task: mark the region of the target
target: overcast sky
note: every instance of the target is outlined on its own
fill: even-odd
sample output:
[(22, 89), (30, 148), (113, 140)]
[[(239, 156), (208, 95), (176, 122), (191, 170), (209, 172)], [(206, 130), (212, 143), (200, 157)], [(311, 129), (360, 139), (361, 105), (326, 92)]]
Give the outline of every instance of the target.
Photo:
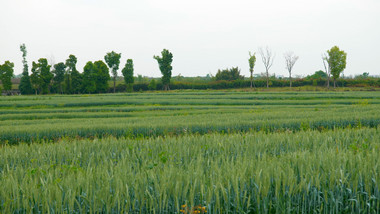
[[(120, 68), (124, 67), (127, 58), (133, 58), (135, 66), (135, 75), (139, 74), (157, 77), (161, 76), (157, 63), (153, 58), (165, 48), (173, 52), (173, 76), (180, 74), (184, 76), (204, 76), (210, 73), (214, 75), (220, 69), (236, 66), (240, 67), (242, 75), (249, 76), (248, 65), (248, 52), (258, 52), (258, 48), (268, 46), (277, 55), (270, 73), (287, 76), (283, 54), (288, 51), (292, 51), (300, 57), (294, 68), (294, 75), (307, 75), (323, 68), (321, 55), (335, 44), (348, 53), (345, 75), (354, 75), (368, 72), (372, 75), (380, 75), (380, 0), (374, 0), (245, 0), (195, 0), (189, 1), (171, 0), (20, 0), (0, 0), (0, 63), (9, 60), (15, 63), (15, 75), (22, 72), (22, 59), (19, 45), (25, 42), (28, 53), (27, 58), (29, 65), (40, 58), (46, 58), (51, 62), (59, 63), (66, 60), (71, 53), (78, 57), (77, 69), (82, 72), (86, 61), (104, 60), (104, 55), (112, 50), (122, 53)], [(264, 72), (264, 66), (258, 53), (254, 74)]]

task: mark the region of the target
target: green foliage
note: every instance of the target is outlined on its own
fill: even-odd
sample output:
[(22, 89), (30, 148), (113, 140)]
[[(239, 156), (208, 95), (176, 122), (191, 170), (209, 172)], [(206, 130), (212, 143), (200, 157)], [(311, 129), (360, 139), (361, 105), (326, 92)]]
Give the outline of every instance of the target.
[(3, 87), (4, 90), (8, 91), (12, 89), (12, 84), (11, 80), (13, 76), (14, 70), (14, 63), (12, 63), (9, 61), (4, 61), (6, 62), (2, 65), (0, 65), (0, 79), (2, 83)]
[(318, 70), (320, 71), (316, 71), (313, 75), (308, 76), (307, 79), (323, 79), (327, 78), (327, 74), (321, 70)]
[(31, 83), (32, 83), (35, 90), (38, 91), (43, 94), (48, 94), (51, 81), (53, 77), (53, 75), (50, 71), (51, 65), (48, 65), (48, 62), (46, 58), (40, 58), (37, 63), (33, 62), (32, 67)]
[(82, 85), (84, 94), (85, 93), (94, 93), (96, 90), (96, 74), (94, 68), (94, 64), (90, 61), (86, 63), (85, 67), (84, 65), (83, 78), (83, 85)]
[(79, 72), (78, 70), (73, 70), (71, 73), (71, 81), (72, 93), (75, 93), (76, 94), (81, 92), (82, 86), (82, 76)]
[(29, 213), (62, 213), (178, 213), (184, 204), (191, 207), (201, 204), (207, 207), (207, 213), (374, 213), (378, 213), (380, 196), (378, 155), (380, 151), (380, 129), (349, 129), (345, 130), (325, 131), (310, 131), (278, 133), (253, 132), (241, 134), (226, 134), (186, 135), (178, 137), (153, 138), (119, 139), (110, 138), (90, 140), (86, 139), (72, 140), (64, 138), (57, 143), (51, 144), (46, 143), (14, 146), (3, 146), (0, 152), (0, 213), (24, 212)]
[(24, 95), (32, 94), (33, 92), (33, 90), (30, 79), (28, 72), (24, 72), (23, 71), (22, 76), (20, 80), (19, 89), (21, 94)]
[(96, 92), (99, 93), (104, 93), (108, 91), (108, 80), (110, 80), (109, 70), (107, 66), (103, 61), (99, 60), (99, 61), (94, 62), (93, 66), (95, 77), (96, 75)]
[(140, 73), (137, 77), (137, 82), (139, 83), (143, 83), (144, 79), (142, 75)]
[(155, 79), (152, 79), (149, 84), (148, 87), (149, 90), (156, 90), (157, 86)]
[(370, 77), (368, 72), (364, 72), (363, 74), (356, 76), (356, 78), (361, 79), (366, 79)]
[(90, 61), (85, 65), (83, 75), (83, 82), (82, 86), (85, 93), (103, 93), (108, 91), (108, 80), (110, 80), (109, 70), (107, 66), (103, 61), (100, 60), (93, 63)]
[(327, 52), (329, 57), (328, 58), (328, 64), (332, 75), (334, 80), (334, 88), (336, 85), (336, 79), (339, 78), (339, 77), (341, 73), (346, 67), (346, 63), (347, 53), (346, 53), (342, 50), (339, 49), (339, 47), (335, 46), (328, 50)]
[[(380, 94), (368, 92), (347, 92), (343, 94), (339, 92), (290, 92), (286, 93), (223, 92), (210, 92), (164, 93), (141, 93), (91, 95), (27, 97), (4, 97), (0, 102), (0, 142), (18, 143), (24, 141), (28, 142), (41, 139), (47, 139), (52, 140), (64, 137), (100, 137), (110, 135), (117, 137), (124, 136), (128, 133), (132, 136), (159, 136), (169, 134), (221, 132), (245, 132), (251, 130), (258, 130), (270, 132), (284, 130), (299, 131), (306, 122), (311, 130), (322, 128), (326, 129), (343, 128), (349, 125), (355, 127), (360, 123), (362, 127), (375, 127), (380, 124)], [(357, 105), (364, 97), (367, 105)], [(314, 111), (316, 106), (320, 111)]]
[(76, 56), (71, 54), (70, 56), (69, 54), (69, 58), (66, 61), (66, 67), (68, 68), (67, 72), (70, 73), (75, 70), (76, 70), (76, 66), (77, 60)]
[(66, 66), (67, 68), (65, 78), (65, 88), (66, 93), (72, 93), (77, 94), (75, 93), (80, 93), (82, 86), (82, 77), (78, 70), (76, 68), (77, 59), (76, 56), (72, 55), (69, 55), (69, 57), (66, 61)]
[(20, 51), (22, 52), (23, 62), (22, 60), (23, 66), (23, 72), (29, 73), (28, 72), (28, 65), (26, 60), (27, 52), (25, 44), (21, 44), (23, 45), (20, 45)]
[(114, 92), (115, 94), (116, 82), (117, 75), (117, 71), (119, 68), (120, 61), (121, 55), (121, 53), (117, 53), (113, 51), (108, 53), (107, 53), (104, 58), (107, 64), (111, 70), (112, 71), (114, 86)]
[(72, 93), (71, 78), (71, 73), (70, 73), (66, 71), (65, 75), (64, 76), (64, 93), (66, 94), (70, 94)]
[(240, 69), (237, 67), (232, 67), (231, 69), (227, 69), (219, 70), (218, 71), (215, 77), (217, 81), (220, 80), (230, 80), (228, 81), (235, 80), (244, 79), (244, 76), (240, 75)]
[(66, 66), (63, 62), (61, 62), (59, 63), (54, 65), (54, 70), (52, 72), (54, 75), (53, 79), (54, 83), (59, 89), (60, 93), (63, 93), (63, 85), (65, 72)]
[(124, 77), (124, 80), (127, 85), (127, 90), (128, 92), (132, 92), (133, 91), (134, 75), (133, 77), (134, 68), (133, 61), (132, 59), (128, 59), (126, 63), (124, 68), (122, 69), (122, 73)]
[(25, 95), (28, 94), (32, 94), (33, 92), (33, 90), (28, 72), (28, 64), (26, 59), (27, 53), (26, 47), (25, 44), (21, 44), (23, 45), (20, 45), (20, 50), (22, 53), (23, 61), (22, 59), (23, 66), (23, 70), (22, 75), (19, 86), (19, 91), (20, 89), (21, 94)]
[[(185, 92), (104, 94), (86, 95), (23, 96), (5, 97), (0, 98), (0, 202), (0, 213), (178, 213), (184, 204), (193, 208), (199, 204), (207, 207), (207, 213), (321, 213), (378, 213), (380, 200), (378, 155), (380, 151), (380, 94), (375, 92), (303, 92), (201, 91)], [(106, 65), (100, 61), (86, 64), (84, 73), (90, 73)]]
[(248, 60), (249, 64), (250, 72), (253, 73), (254, 68), (256, 60), (256, 58), (255, 54), (256, 54), (255, 52), (252, 56), (251, 52), (249, 52), (249, 56), (250, 56)]
[(250, 56), (248, 60), (249, 64), (250, 77), (251, 85), (250, 87), (252, 88), (253, 84), (253, 73), (256, 60), (256, 58), (255, 54), (256, 54), (255, 52), (252, 56), (251, 52), (249, 52), (249, 56)]
[(170, 90), (169, 86), (172, 73), (172, 66), (171, 66), (173, 59), (173, 54), (166, 49), (164, 49), (161, 53), (162, 57), (158, 56), (155, 56), (152, 58), (156, 59), (159, 65), (159, 68), (161, 72), (162, 76), (162, 83), (164, 86), (164, 90)]

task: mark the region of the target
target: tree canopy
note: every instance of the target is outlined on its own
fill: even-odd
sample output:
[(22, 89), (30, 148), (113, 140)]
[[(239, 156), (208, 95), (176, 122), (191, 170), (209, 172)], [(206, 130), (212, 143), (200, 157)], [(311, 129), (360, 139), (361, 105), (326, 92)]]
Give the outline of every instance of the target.
[(31, 83), (28, 71), (28, 64), (26, 59), (27, 53), (26, 47), (25, 44), (21, 44), (23, 45), (20, 45), (20, 51), (22, 52), (22, 56), (23, 60), (22, 61), (23, 65), (23, 69), (22, 76), (20, 81), (19, 88), (21, 94), (31, 94), (33, 93), (33, 89)]
[(53, 79), (54, 83), (55, 84), (58, 89), (59, 87), (60, 93), (63, 93), (63, 88), (62, 86), (64, 79), (65, 72), (66, 66), (63, 62), (59, 62), (61, 63), (56, 64), (53, 66), (54, 68), (52, 72), (54, 75)]
[(2, 65), (0, 65), (0, 77), (3, 87), (3, 89), (8, 91), (12, 89), (12, 84), (11, 80), (13, 76), (14, 72), (14, 63), (13, 63), (9, 61), (4, 61), (6, 62)]
[(307, 76), (307, 79), (322, 79), (327, 78), (327, 75), (324, 71), (320, 70), (318, 71), (317, 71), (312, 75)]
[(99, 60), (99, 61), (94, 62), (93, 66), (95, 78), (96, 80), (96, 92), (100, 93), (104, 93), (108, 91), (108, 80), (110, 80), (109, 70), (107, 66), (103, 61)]
[(120, 61), (121, 55), (121, 53), (117, 53), (113, 51), (108, 53), (107, 53), (104, 58), (107, 64), (111, 70), (112, 71), (114, 86), (114, 92), (115, 94), (116, 82), (117, 75), (117, 71), (119, 68)]
[(336, 79), (339, 78), (340, 75), (346, 67), (346, 63), (347, 53), (346, 53), (342, 50), (340, 50), (338, 46), (334, 46), (329, 50), (327, 52), (329, 57), (328, 58), (328, 64), (329, 68), (334, 80), (334, 89), (336, 86)]
[(76, 70), (77, 57), (71, 54), (68, 59), (67, 59), (65, 64), (67, 69), (66, 71), (65, 78), (66, 93), (80, 93), (82, 86), (82, 82), (81, 75), (77, 69)]
[(164, 90), (170, 90), (169, 86), (172, 73), (172, 66), (171, 66), (173, 59), (173, 54), (166, 49), (164, 49), (161, 53), (162, 56), (155, 56), (152, 58), (156, 59), (159, 65), (159, 68), (161, 72), (162, 76), (162, 83), (164, 86)]
[(46, 58), (40, 58), (37, 63), (35, 62), (32, 63), (32, 70), (31, 81), (37, 93), (38, 90), (41, 94), (45, 94), (49, 93), (49, 88), (52, 77), (53, 79), (53, 75), (50, 71), (51, 66), (47, 64), (49, 63), (48, 62)]
[(128, 92), (133, 91), (133, 87), (134, 79), (133, 75), (134, 69), (133, 61), (132, 59), (128, 59), (125, 65), (125, 66), (122, 71), (124, 78), (124, 80), (127, 85), (127, 90), (130, 91)]
[(94, 64), (90, 61), (85, 64), (83, 71), (83, 83), (82, 81), (83, 87), (83, 92), (86, 93), (94, 93), (96, 90), (96, 75), (94, 69)]
[(240, 69), (237, 67), (233, 67), (230, 69), (226, 68), (228, 69), (218, 70), (218, 71), (215, 77), (217, 81), (218, 80), (235, 80), (244, 79), (244, 76), (240, 75)]
[(250, 56), (248, 60), (249, 64), (250, 78), (251, 83), (250, 86), (252, 89), (253, 85), (253, 73), (256, 60), (256, 58), (255, 54), (256, 54), (255, 52), (252, 56), (251, 52), (249, 52), (249, 56)]

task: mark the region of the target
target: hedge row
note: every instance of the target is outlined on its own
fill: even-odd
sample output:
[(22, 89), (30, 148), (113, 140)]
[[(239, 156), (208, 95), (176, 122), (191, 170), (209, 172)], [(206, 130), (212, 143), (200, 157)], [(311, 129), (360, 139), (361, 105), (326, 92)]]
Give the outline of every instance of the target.
[[(250, 87), (250, 80), (242, 80), (228, 81), (222, 80), (220, 81), (213, 81), (206, 83), (179, 82), (172, 82), (170, 85), (170, 89), (174, 90), (177, 89), (219, 89), (242, 88), (246, 88)], [(380, 79), (372, 78), (366, 79), (339, 79), (336, 83), (338, 87), (380, 87)], [(326, 79), (297, 79), (292, 81), (292, 87), (309, 86), (326, 86)], [(269, 81), (270, 87), (289, 87), (289, 80), (279, 79), (273, 79)], [(133, 85), (133, 91), (145, 91), (149, 90), (148, 83), (137, 83)], [(262, 79), (254, 80), (254, 87), (266, 87), (266, 80)], [(116, 88), (116, 92), (124, 92), (127, 90), (127, 86), (124, 84), (119, 84)], [(157, 85), (156, 90), (163, 90), (163, 85), (159, 82)], [(333, 83), (331, 80), (330, 84), (332, 87)], [(111, 87), (110, 90), (111, 93)]]

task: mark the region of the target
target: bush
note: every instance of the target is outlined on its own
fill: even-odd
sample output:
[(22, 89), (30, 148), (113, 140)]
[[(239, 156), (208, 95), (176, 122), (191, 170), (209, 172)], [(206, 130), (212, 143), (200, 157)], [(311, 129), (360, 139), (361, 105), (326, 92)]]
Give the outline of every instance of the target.
[[(178, 81), (170, 83), (169, 87), (173, 90), (190, 89), (198, 90), (217, 89), (247, 88), (250, 87), (250, 80), (237, 79), (239, 80), (232, 80), (234, 81), (222, 80), (206, 82), (192, 82)], [(380, 87), (380, 79), (372, 78), (366, 79), (337, 79), (337, 87)], [(326, 86), (327, 79), (320, 78), (316, 79), (308, 78), (303, 79), (292, 79), (292, 87), (313, 86), (319, 86), (321, 87)], [(163, 90), (163, 84), (152, 79), (149, 83), (147, 82), (141, 83), (137, 83), (133, 85), (133, 90), (136, 91), (159, 90)], [(270, 87), (289, 87), (289, 80), (285, 79), (278, 79), (272, 78), (270, 81)], [(266, 87), (266, 79), (254, 79), (254, 87)], [(119, 84), (116, 88), (116, 92), (124, 92), (127, 90), (127, 86), (124, 84)]]
[(149, 90), (156, 90), (157, 86), (156, 81), (153, 79), (152, 79), (149, 84), (148, 87)]

